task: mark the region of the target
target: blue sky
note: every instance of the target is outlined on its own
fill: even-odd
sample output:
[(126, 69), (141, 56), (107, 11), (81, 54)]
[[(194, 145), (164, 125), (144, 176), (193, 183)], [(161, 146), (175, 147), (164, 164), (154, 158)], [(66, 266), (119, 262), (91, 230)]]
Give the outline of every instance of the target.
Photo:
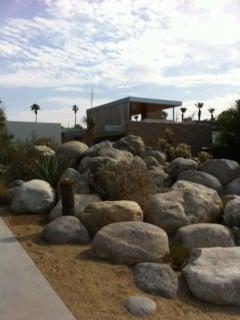
[(31, 103), (38, 103), (42, 109), (39, 113), (39, 121), (60, 122), (65, 125), (72, 125), (74, 118), (71, 109), (72, 104), (77, 104), (80, 109), (77, 120), (81, 120), (90, 104), (90, 94), (92, 85), (94, 89), (94, 105), (131, 95), (163, 99), (182, 100), (184, 105), (188, 108), (187, 115), (192, 115), (197, 108), (193, 104), (199, 101), (204, 102), (203, 117), (209, 117), (208, 108), (214, 107), (218, 113), (232, 105), (235, 99), (240, 98), (240, 0), (87, 0), (0, 0), (0, 97), (3, 102), (9, 120), (34, 121), (34, 115), (30, 110)]

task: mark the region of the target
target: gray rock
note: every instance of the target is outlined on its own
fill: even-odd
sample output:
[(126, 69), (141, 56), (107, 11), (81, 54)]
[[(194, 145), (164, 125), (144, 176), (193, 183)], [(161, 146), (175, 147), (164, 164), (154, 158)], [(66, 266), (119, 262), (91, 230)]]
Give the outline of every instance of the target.
[(146, 164), (147, 168), (155, 167), (159, 166), (159, 162), (158, 161), (155, 157), (151, 156), (145, 156), (144, 155), (143, 160)]
[(32, 180), (23, 183), (19, 186), (13, 189), (12, 195), (11, 210), (18, 213), (48, 213), (53, 206), (55, 202), (56, 197), (55, 192), (49, 183), (45, 181), (36, 179)]
[(222, 185), (224, 185), (230, 182), (235, 179), (239, 176), (239, 170), (240, 168), (238, 163), (232, 160), (222, 159), (209, 159), (202, 164), (199, 169), (201, 171), (207, 172), (207, 173), (211, 174), (217, 178), (218, 178)]
[(58, 186), (58, 195), (59, 199), (61, 197), (60, 186), (60, 181), (63, 179), (67, 178), (71, 178), (74, 182), (74, 192), (77, 194), (89, 194), (90, 190), (89, 191), (89, 186), (85, 179), (83, 177), (78, 171), (73, 168), (67, 168), (61, 177)]
[[(75, 210), (74, 215), (77, 217), (81, 220), (81, 216), (83, 211), (89, 204), (101, 201), (101, 198), (96, 194), (75, 194), (74, 198), (75, 202)], [(63, 201), (59, 200), (55, 207), (51, 211), (49, 216), (50, 220), (53, 220), (61, 216), (62, 216), (62, 202)]]
[(178, 280), (177, 276), (170, 266), (166, 264), (154, 263), (149, 263), (140, 263), (136, 265), (133, 270), (134, 278), (135, 283), (138, 288), (146, 292), (159, 295), (163, 297), (171, 299), (175, 297), (177, 293), (178, 287)]
[(105, 166), (115, 164), (118, 162), (117, 160), (112, 158), (108, 156), (99, 156), (97, 157), (84, 157), (81, 162), (79, 167), (78, 170), (80, 173), (84, 173), (88, 171), (90, 171), (93, 175), (96, 171), (96, 170), (103, 166)]
[(175, 159), (170, 163), (168, 168), (167, 171), (171, 177), (171, 178), (176, 179), (177, 179), (179, 175), (183, 172), (188, 170), (192, 170), (197, 169), (198, 165), (195, 161), (191, 159), (187, 159), (183, 158), (180, 157)]
[(158, 226), (163, 229), (169, 234), (171, 235), (175, 234), (180, 227), (194, 223), (203, 222), (214, 222), (221, 215), (222, 207), (222, 202), (219, 196), (215, 190), (200, 185), (195, 183), (179, 180), (174, 184), (169, 192), (155, 194), (149, 197), (144, 214), (146, 221)]
[(77, 159), (81, 158), (86, 152), (88, 150), (88, 146), (85, 144), (79, 141), (70, 141), (60, 145), (57, 149), (57, 155), (59, 155), (72, 158)]
[(225, 248), (219, 247), (217, 248), (213, 248), (195, 249), (192, 254), (189, 264), (183, 269), (183, 273), (187, 281), (189, 288), (194, 295), (198, 298), (211, 303), (222, 305), (240, 306), (240, 247)]
[(112, 147), (112, 142), (108, 141), (102, 141), (102, 142), (95, 144), (88, 148), (88, 149), (85, 154), (85, 156), (92, 157), (94, 157), (99, 156), (99, 152), (103, 149), (111, 149)]
[(91, 240), (90, 239), (88, 232), (84, 225), (80, 222), (78, 218), (71, 216), (63, 216), (56, 219), (45, 226), (42, 231), (42, 237), (46, 239), (50, 242), (56, 244), (62, 244), (74, 242), (83, 243), (87, 243)]
[(194, 170), (188, 170), (183, 172), (179, 175), (178, 180), (183, 180), (192, 182), (200, 184), (212, 189), (216, 190), (219, 194), (222, 194), (223, 192), (223, 188), (219, 180), (214, 176), (208, 173), (200, 171)]
[(224, 222), (228, 227), (232, 228), (237, 227), (235, 228), (240, 228), (240, 198), (235, 198), (237, 199), (230, 200), (226, 205), (224, 209), (224, 213), (223, 218)]
[(121, 150), (125, 150), (132, 153), (134, 155), (138, 155), (142, 154), (145, 150), (145, 145), (141, 137), (132, 135), (127, 135), (129, 136), (124, 137), (113, 143), (113, 147)]
[(229, 183), (225, 185), (224, 190), (224, 194), (227, 195), (236, 195), (240, 196), (240, 178), (237, 178), (235, 179)]
[(101, 149), (99, 152), (99, 156), (102, 157), (109, 157), (117, 161), (118, 162), (122, 161), (131, 162), (133, 159), (133, 155), (129, 152), (124, 150), (120, 150), (115, 148), (108, 148), (104, 149)]
[(156, 303), (152, 300), (146, 297), (138, 296), (131, 296), (124, 302), (124, 306), (129, 313), (136, 316), (141, 316), (153, 313), (156, 309)]
[(166, 162), (166, 158), (167, 160), (166, 154), (162, 152), (157, 150), (147, 149), (146, 149), (144, 153), (143, 152), (142, 157), (148, 157), (148, 156), (156, 158), (159, 164), (165, 164)]
[(100, 258), (111, 260), (116, 263), (130, 265), (145, 261), (156, 262), (161, 262), (163, 257), (169, 252), (168, 238), (166, 233), (161, 229), (148, 223), (140, 222), (121, 222), (108, 225), (102, 228), (95, 236), (93, 240), (93, 249), (97, 257)]
[(227, 227), (220, 224), (204, 223), (198, 223), (200, 224), (195, 224), (187, 226), (181, 227), (178, 231), (176, 235), (177, 240), (178, 244), (188, 248), (192, 250), (192, 249), (196, 248), (219, 247), (230, 247), (235, 246), (235, 238), (232, 230)]
[(96, 202), (88, 205), (82, 213), (80, 219), (84, 224), (89, 232), (92, 237), (103, 227), (109, 224), (117, 222), (128, 221), (143, 221), (143, 214), (142, 210), (138, 204), (133, 201), (122, 200), (120, 201), (108, 201)]

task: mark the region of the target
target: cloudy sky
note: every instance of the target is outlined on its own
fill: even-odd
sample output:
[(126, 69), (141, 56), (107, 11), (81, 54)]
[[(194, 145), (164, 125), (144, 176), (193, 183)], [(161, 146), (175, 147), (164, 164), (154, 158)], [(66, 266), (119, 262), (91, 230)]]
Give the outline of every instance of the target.
[(240, 97), (240, 0), (66, 0), (0, 0), (0, 96), (10, 120), (34, 120), (34, 116), (29, 107), (33, 103), (38, 103), (42, 109), (39, 113), (39, 121), (60, 122), (65, 125), (73, 125), (73, 113), (70, 107), (75, 103), (81, 108), (77, 119), (81, 120), (90, 104), (90, 94), (92, 85), (94, 90), (94, 105), (131, 95), (144, 97), (181, 100), (188, 109), (187, 115), (192, 115), (196, 109), (193, 104), (199, 101), (205, 103), (204, 117), (208, 117), (208, 107), (215, 107), (217, 113), (233, 104), (234, 100)]

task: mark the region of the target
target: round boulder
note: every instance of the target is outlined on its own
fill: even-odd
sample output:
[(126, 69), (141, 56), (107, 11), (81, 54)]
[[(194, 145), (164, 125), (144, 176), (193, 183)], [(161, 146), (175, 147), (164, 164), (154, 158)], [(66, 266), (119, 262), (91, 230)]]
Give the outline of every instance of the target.
[(240, 178), (236, 178), (238, 179), (235, 179), (229, 183), (225, 185), (224, 190), (224, 194), (227, 195), (236, 195), (240, 196)]
[(179, 245), (182, 245), (190, 249), (198, 248), (217, 247), (231, 247), (235, 246), (235, 239), (232, 230), (225, 226), (220, 224), (202, 223), (198, 223), (200, 224), (195, 224), (187, 226), (181, 227), (178, 231), (176, 235), (176, 239)]
[(146, 221), (158, 226), (166, 231), (169, 235), (174, 235), (180, 227), (194, 223), (203, 222), (214, 222), (221, 215), (222, 207), (222, 203), (221, 199), (215, 190), (206, 187), (195, 183), (179, 180), (174, 184), (169, 192), (155, 194), (149, 197), (144, 214)]
[(232, 228), (237, 227), (235, 228), (240, 228), (240, 198), (236, 198), (227, 202), (227, 204), (225, 205), (223, 218), (225, 223), (228, 227)]
[(13, 189), (12, 196), (13, 194), (11, 205), (11, 211), (19, 213), (47, 213), (53, 206), (55, 202), (56, 197), (55, 192), (49, 183), (45, 181), (36, 179), (32, 180), (23, 183), (19, 186)]
[(80, 222), (78, 218), (71, 216), (63, 216), (56, 219), (45, 226), (42, 231), (42, 237), (46, 239), (50, 242), (56, 244), (62, 244), (74, 242), (83, 243), (87, 243), (91, 240), (90, 239), (88, 232), (84, 225)]
[(117, 222), (103, 227), (95, 236), (93, 240), (93, 249), (97, 257), (110, 260), (116, 263), (132, 265), (141, 262), (149, 261), (152, 262), (161, 262), (163, 257), (169, 252), (169, 247), (167, 234), (161, 229), (148, 223), (140, 222)]
[(183, 180), (192, 182), (200, 184), (212, 189), (216, 190), (219, 194), (222, 194), (223, 190), (223, 188), (219, 180), (214, 176), (208, 173), (202, 172), (203, 171), (192, 170), (188, 170), (183, 172), (179, 175), (178, 180)]
[(138, 155), (142, 154), (145, 150), (145, 145), (141, 137), (133, 135), (129, 135), (125, 137), (124, 137), (113, 143), (113, 147), (121, 150), (125, 150), (132, 153), (134, 155)]
[(82, 157), (88, 149), (88, 146), (82, 142), (78, 141), (70, 141), (60, 145), (57, 149), (57, 155), (59, 155), (76, 159), (78, 159)]
[(99, 152), (103, 149), (111, 149), (112, 147), (112, 142), (108, 141), (102, 141), (102, 142), (95, 144), (88, 148), (88, 149), (85, 154), (85, 156), (92, 157), (94, 157), (99, 156)]
[(240, 168), (238, 163), (236, 161), (225, 159), (210, 159), (206, 161), (200, 166), (199, 170), (213, 175), (214, 176), (220, 181), (222, 185), (225, 185), (238, 177)]
[(194, 296), (205, 301), (219, 305), (240, 306), (240, 247), (227, 248), (217, 247), (215, 248), (210, 248), (194, 249), (188, 265), (183, 269), (183, 273), (187, 281), (189, 288)]
[(160, 263), (149, 263), (140, 263), (136, 265), (133, 269), (134, 280), (136, 285), (139, 289), (144, 291), (148, 293), (156, 294), (166, 298), (172, 299), (172, 298), (176, 297), (177, 292), (178, 288), (178, 279), (176, 274), (169, 265)]
[(179, 157), (179, 158), (174, 159), (169, 165), (167, 169), (167, 171), (172, 179), (177, 179), (179, 175), (183, 172), (188, 170), (192, 170), (197, 169), (198, 165), (195, 161), (191, 159), (187, 159)]
[(87, 206), (85, 210), (81, 213), (80, 219), (84, 224), (89, 232), (92, 237), (103, 227), (109, 224), (117, 222), (128, 221), (143, 221), (143, 215), (142, 211), (140, 207), (137, 203), (133, 201), (122, 200), (120, 201), (105, 201), (93, 203)]
[(129, 313), (136, 316), (141, 316), (153, 313), (156, 309), (156, 303), (152, 300), (146, 297), (138, 296), (131, 296), (124, 302), (124, 306)]

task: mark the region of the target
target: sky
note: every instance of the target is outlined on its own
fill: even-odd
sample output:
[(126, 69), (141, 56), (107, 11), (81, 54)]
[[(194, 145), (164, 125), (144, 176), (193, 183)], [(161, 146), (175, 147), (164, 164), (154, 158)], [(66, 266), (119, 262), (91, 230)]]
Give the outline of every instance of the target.
[[(65, 126), (72, 126), (74, 122), (73, 104), (79, 105), (78, 122), (81, 122), (86, 110), (90, 105), (91, 87), (94, 93), (93, 106), (128, 96), (135, 96), (164, 99), (181, 100), (187, 109), (186, 116), (193, 116), (197, 118), (196, 102), (204, 102), (203, 118), (209, 118), (208, 108), (214, 107), (217, 114), (233, 105), (234, 101), (240, 97), (240, 0), (65, 0), (0, 0), (0, 98), (3, 102), (8, 120), (34, 121), (34, 115), (29, 108), (34, 102), (41, 106), (38, 118), (40, 122), (60, 122)], [(176, 116), (180, 120), (180, 110)]]

